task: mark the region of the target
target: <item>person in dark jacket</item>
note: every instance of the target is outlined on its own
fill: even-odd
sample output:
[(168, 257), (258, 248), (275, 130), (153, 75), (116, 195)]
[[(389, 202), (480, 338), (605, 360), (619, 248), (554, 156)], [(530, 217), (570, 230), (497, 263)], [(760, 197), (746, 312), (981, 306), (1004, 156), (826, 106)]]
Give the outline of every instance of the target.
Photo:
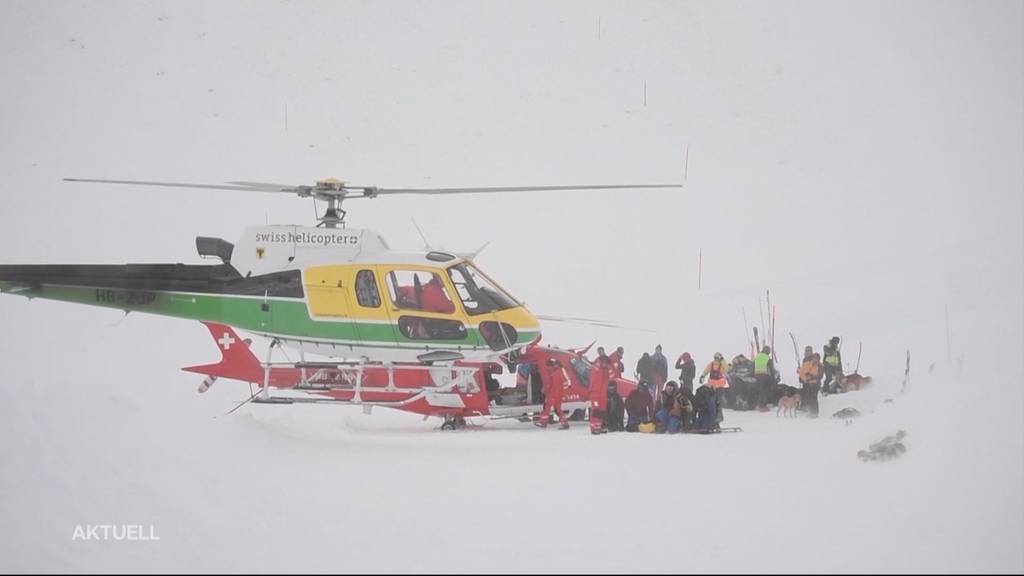
[(679, 412), (680, 426), (681, 430), (688, 430), (693, 429), (694, 425), (695, 405), (695, 399), (693, 391), (692, 382), (683, 384), (676, 397), (676, 405)]
[(619, 432), (624, 430), (625, 405), (623, 400), (618, 391), (617, 383), (614, 381), (609, 381), (607, 389), (606, 426), (609, 432)]
[(685, 387), (687, 383), (690, 385), (691, 393), (692, 395), (692, 390), (693, 382), (696, 377), (694, 360), (688, 352), (684, 352), (677, 360), (675, 367), (676, 369), (680, 370), (679, 379), (681, 387)]
[(625, 401), (625, 408), (627, 413), (628, 419), (625, 431), (636, 432), (640, 423), (649, 422), (653, 419), (653, 401), (647, 389), (647, 383), (641, 382), (639, 386), (628, 395)]
[(711, 431), (718, 427), (718, 405), (716, 399), (714, 390), (708, 385), (701, 385), (697, 390), (694, 401), (696, 413), (694, 425), (694, 430)]
[(638, 361), (636, 368), (635, 374), (639, 382), (650, 385), (654, 383), (653, 374), (653, 360), (650, 355), (651, 354), (645, 352)]
[(757, 383), (754, 373), (754, 363), (743, 354), (739, 354), (733, 358), (728, 375), (730, 387), (730, 393), (727, 397), (727, 406), (735, 410), (751, 410), (755, 408), (760, 394), (757, 387)]
[(659, 343), (656, 347), (655, 353), (651, 357), (653, 368), (653, 373), (654, 383), (657, 391), (660, 392), (667, 381), (668, 373), (667, 359), (662, 352), (662, 347)]

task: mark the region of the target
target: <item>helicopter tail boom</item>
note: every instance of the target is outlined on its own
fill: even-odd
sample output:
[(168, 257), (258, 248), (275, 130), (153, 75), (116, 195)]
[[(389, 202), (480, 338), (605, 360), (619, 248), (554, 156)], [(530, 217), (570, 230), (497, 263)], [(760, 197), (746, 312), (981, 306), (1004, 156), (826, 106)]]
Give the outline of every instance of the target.
[(170, 316), (203, 320), (218, 320), (242, 299), (258, 308), (260, 300), (270, 297), (285, 298), (302, 298), (304, 294), (299, 271), (289, 271), (244, 278), (230, 265), (128, 264), (124, 265), (0, 265), (0, 291), (28, 297), (62, 301)]

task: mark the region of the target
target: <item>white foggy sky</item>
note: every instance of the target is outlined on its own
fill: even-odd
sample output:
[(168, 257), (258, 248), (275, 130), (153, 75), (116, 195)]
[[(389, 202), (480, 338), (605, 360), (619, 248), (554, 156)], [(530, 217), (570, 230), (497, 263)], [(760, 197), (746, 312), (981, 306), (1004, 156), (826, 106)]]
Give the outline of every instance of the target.
[[(595, 337), (636, 350), (662, 340), (670, 356), (688, 348), (701, 360), (718, 348), (730, 355), (743, 349), (742, 307), (753, 323), (760, 295), (769, 288), (779, 311), (780, 335), (791, 330), (817, 346), (835, 332), (854, 340), (890, 334), (897, 348), (915, 347), (901, 327), (941, 319), (948, 304), (954, 322), (972, 310), (989, 308), (1020, 349), (1024, 247), (1021, 158), (1024, 154), (1021, 6), (1019, 2), (540, 3), (454, 2), (62, 3), (4, 2), (0, 32), (0, 66), (3, 70), (0, 152), (9, 181), (1, 220), (9, 239), (0, 252), (7, 263), (195, 261), (193, 235), (219, 235), (233, 242), (247, 223), (310, 223), (313, 207), (296, 198), (66, 184), (63, 176), (210, 182), (257, 180), (305, 183), (328, 176), (385, 187), (657, 182), (681, 181), (685, 148), (691, 151), (685, 190), (508, 195), (470, 198), (395, 198), (348, 202), (350, 226), (376, 228), (395, 246), (414, 249), (423, 245), (409, 220), (415, 215), (432, 243), (466, 251), (491, 241), (478, 263), (538, 313), (605, 318), (658, 331), (656, 335), (549, 324), (548, 341), (571, 346)], [(696, 291), (698, 249), (704, 249), (703, 290)]]
[[(651, 531), (677, 534), (710, 554), (692, 558), (696, 571), (1021, 570), (1024, 389), (1024, 3), (987, 1), (613, 2), (47, 2), (3, 0), (0, 4), (0, 160), (5, 184), (0, 211), (0, 263), (202, 262), (195, 253), (196, 234), (236, 240), (246, 224), (313, 222), (312, 203), (286, 196), (63, 183), (65, 177), (221, 182), (247, 180), (308, 184), (325, 176), (380, 187), (447, 187), (680, 181), (686, 146), (690, 148), (685, 190), (392, 198), (348, 202), (350, 227), (376, 229), (397, 249), (420, 249), (414, 216), (433, 244), (464, 252), (491, 242), (476, 263), (538, 314), (602, 318), (656, 332), (545, 323), (549, 344), (626, 346), (630, 371), (641, 351), (662, 342), (671, 361), (686, 349), (703, 365), (717, 349), (730, 356), (745, 351), (742, 311), (759, 324), (758, 300), (768, 288), (779, 313), (777, 346), (784, 378), (792, 383), (790, 331), (817, 348), (833, 334), (845, 337), (844, 358), (852, 366), (863, 342), (862, 373), (876, 377), (873, 389), (822, 399), (822, 415), (852, 404), (867, 413), (857, 424), (729, 411), (726, 423), (744, 427), (744, 434), (678, 438), (543, 431), (513, 422), (484, 422), (483, 429), (447, 435), (408, 413), (250, 406), (220, 417), (248, 394), (244, 384), (225, 382), (198, 396), (198, 379), (178, 368), (217, 360), (208, 332), (196, 322), (1, 295), (0, 514), (0, 569), (73, 571), (190, 570), (385, 570), (452, 569), (448, 549), (457, 541), (464, 569), (679, 571), (649, 538), (637, 541), (638, 558), (590, 545), (620, 537), (623, 528), (586, 503), (635, 490), (637, 475), (659, 470), (709, 498), (684, 502), (710, 523), (692, 531), (655, 515)], [(153, 523), (165, 540), (155, 547), (69, 541), (76, 523)], [(908, 429), (908, 456), (891, 464), (862, 465), (853, 454), (897, 429)], [(526, 496), (539, 510), (583, 503), (564, 523), (539, 523), (522, 509)], [(602, 483), (578, 483), (598, 459), (622, 465)], [(720, 546), (724, 531), (747, 544), (751, 554), (735, 554)], [(439, 509), (459, 510), (456, 533), (433, 519)], [(906, 349), (913, 352), (910, 391), (900, 396)], [(797, 534), (806, 535), (808, 554), (781, 555)], [(274, 546), (253, 546), (253, 534), (274, 525)], [(665, 446), (676, 441), (687, 456), (665, 460)], [(697, 250), (704, 250), (703, 289), (697, 290)], [(685, 491), (671, 490), (665, 500), (683, 510)], [(949, 369), (947, 356), (964, 358), (962, 373)], [(393, 540), (410, 544), (409, 554), (393, 555)], [(408, 490), (408, 476), (426, 481), (425, 490)], [(755, 489), (752, 506), (734, 496)]]

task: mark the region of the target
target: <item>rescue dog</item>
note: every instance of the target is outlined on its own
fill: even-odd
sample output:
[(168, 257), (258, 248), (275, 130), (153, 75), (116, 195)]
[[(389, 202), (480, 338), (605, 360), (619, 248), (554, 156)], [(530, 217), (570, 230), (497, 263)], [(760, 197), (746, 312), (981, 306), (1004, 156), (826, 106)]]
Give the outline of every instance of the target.
[(854, 390), (861, 390), (872, 382), (871, 376), (862, 376), (855, 372), (841, 378), (839, 381), (839, 388), (844, 393)]
[(796, 411), (801, 405), (801, 398), (799, 394), (794, 394), (789, 396), (783, 396), (778, 400), (777, 417), (781, 414), (784, 416), (788, 414), (792, 417), (796, 418)]

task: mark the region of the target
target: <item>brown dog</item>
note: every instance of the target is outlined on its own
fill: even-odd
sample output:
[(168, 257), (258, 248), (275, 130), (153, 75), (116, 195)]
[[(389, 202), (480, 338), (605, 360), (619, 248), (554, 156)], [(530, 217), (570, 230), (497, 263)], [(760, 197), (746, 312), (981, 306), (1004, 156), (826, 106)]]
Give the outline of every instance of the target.
[(847, 375), (840, 380), (839, 385), (842, 392), (848, 392), (852, 390), (860, 390), (871, 383), (871, 377), (862, 376), (855, 372), (854, 373)]
[(781, 414), (784, 416), (788, 414), (792, 417), (796, 418), (796, 411), (801, 405), (801, 398), (799, 394), (795, 394), (791, 396), (783, 396), (778, 400), (777, 417)]

